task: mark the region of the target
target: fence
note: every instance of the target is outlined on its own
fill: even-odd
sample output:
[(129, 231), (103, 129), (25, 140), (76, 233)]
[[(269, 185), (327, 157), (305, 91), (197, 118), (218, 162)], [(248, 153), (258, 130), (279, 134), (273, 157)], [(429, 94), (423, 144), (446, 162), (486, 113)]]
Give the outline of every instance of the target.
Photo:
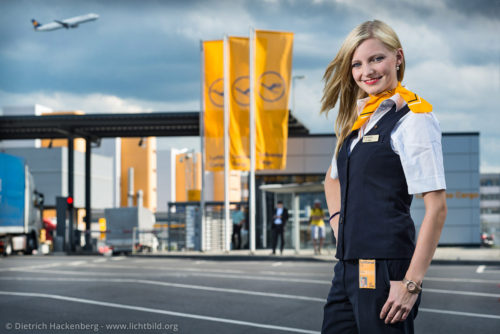
[[(203, 243), (203, 251), (227, 251), (225, 243), (226, 236), (231, 239), (233, 226), (231, 218), (226, 226), (224, 219), (224, 202), (206, 202), (204, 222), (202, 222), (200, 204), (196, 202), (172, 202), (168, 204), (168, 212), (156, 213), (156, 223), (154, 228), (145, 230), (134, 229), (133, 236), (134, 252), (157, 252), (180, 251), (200, 251)], [(299, 249), (311, 249), (312, 245), (308, 215), (308, 210), (299, 210)], [(260, 221), (256, 226), (256, 237), (266, 239), (262, 246), (266, 248), (271, 246), (271, 228), (270, 219), (263, 225)], [(293, 237), (295, 225), (293, 223), (293, 210), (289, 210), (290, 219), (285, 232), (285, 248), (295, 248)], [(334, 248), (334, 244), (331, 230), (326, 222), (326, 235), (323, 246), (326, 252)], [(248, 243), (248, 225), (242, 229), (242, 244), (246, 247)], [(246, 206), (246, 202), (231, 202), (230, 216), (238, 205)], [(266, 233), (262, 234), (265, 229)]]

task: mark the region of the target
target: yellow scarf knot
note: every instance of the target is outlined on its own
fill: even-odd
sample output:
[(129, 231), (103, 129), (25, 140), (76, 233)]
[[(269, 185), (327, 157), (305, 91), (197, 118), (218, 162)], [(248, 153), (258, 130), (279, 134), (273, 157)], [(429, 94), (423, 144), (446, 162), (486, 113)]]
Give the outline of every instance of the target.
[(363, 125), (379, 107), (380, 103), (398, 93), (402, 99), (406, 102), (410, 110), (415, 113), (426, 113), (432, 111), (432, 105), (421, 97), (402, 86), (400, 81), (398, 84), (396, 88), (374, 95), (369, 95), (369, 98), (354, 124), (351, 130), (352, 131), (356, 130), (362, 127)]

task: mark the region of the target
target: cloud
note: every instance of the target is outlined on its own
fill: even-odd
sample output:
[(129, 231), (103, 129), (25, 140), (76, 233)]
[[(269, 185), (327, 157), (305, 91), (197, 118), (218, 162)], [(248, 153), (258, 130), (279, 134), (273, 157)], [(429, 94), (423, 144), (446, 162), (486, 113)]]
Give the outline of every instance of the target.
[(179, 103), (168, 103), (160, 101), (153, 101), (119, 97), (114, 95), (107, 95), (99, 93), (87, 94), (79, 94), (64, 92), (49, 92), (51, 93), (38, 92), (26, 94), (22, 93), (11, 93), (0, 90), (0, 100), (3, 105), (2, 107), (13, 105), (29, 105), (40, 104), (48, 107), (54, 110), (81, 110), (87, 113), (120, 113), (161, 111), (165, 112), (170, 111), (199, 111), (199, 101), (192, 100)]
[[(347, 33), (361, 22), (377, 18), (385, 21), (395, 29), (403, 43), (407, 64), (405, 83), (432, 103), (444, 131), (481, 131), (482, 163), (500, 166), (496, 142), (498, 137), (495, 126), (499, 121), (495, 98), (500, 94), (500, 33), (499, 1), (431, 0), (380, 0), (375, 7), (372, 1), (320, 0), (310, 1), (282, 0), (262, 1), (256, 0), (232, 1), (226, 0), (146, 1), (130, 0), (105, 2), (96, 0), (71, 2), (56, 0), (42, 2), (30, 0), (5, 0), (0, 13), (0, 97), (3, 104), (26, 104), (41, 103), (57, 109), (82, 109), (88, 112), (171, 110), (198, 110), (200, 89), (200, 39), (220, 39), (225, 34), (247, 36), (250, 28), (293, 31), (295, 35), (293, 73), (306, 75), (306, 79), (297, 81), (295, 116), (315, 133), (331, 133), (336, 112), (331, 112), (327, 120), (318, 114), (323, 86), (321, 79), (325, 67), (334, 56)], [(31, 15), (44, 22), (78, 15), (93, 11), (100, 15), (99, 20), (83, 25), (77, 29), (55, 31), (48, 33), (34, 33), (30, 23)]]

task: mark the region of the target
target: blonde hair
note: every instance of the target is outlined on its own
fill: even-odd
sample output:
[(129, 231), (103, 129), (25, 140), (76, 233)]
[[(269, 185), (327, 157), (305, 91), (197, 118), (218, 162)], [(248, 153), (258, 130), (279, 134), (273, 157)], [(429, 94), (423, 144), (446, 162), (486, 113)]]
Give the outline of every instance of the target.
[[(358, 87), (352, 76), (351, 67), (351, 63), (352, 57), (357, 47), (366, 40), (371, 38), (375, 38), (382, 42), (389, 50), (396, 50), (402, 47), (398, 37), (392, 28), (382, 21), (376, 20), (364, 22), (351, 31), (344, 41), (335, 58), (331, 61), (327, 67), (323, 77), (325, 84), (323, 92), (321, 112), (328, 113), (329, 110), (334, 108), (339, 100), (339, 111), (335, 123), (335, 131), (337, 138), (335, 153), (336, 156), (343, 142), (349, 134), (352, 127), (357, 118), (356, 106), (357, 100), (368, 95)], [(397, 72), (397, 77), (398, 81), (402, 81), (404, 75), (405, 63), (404, 56)]]

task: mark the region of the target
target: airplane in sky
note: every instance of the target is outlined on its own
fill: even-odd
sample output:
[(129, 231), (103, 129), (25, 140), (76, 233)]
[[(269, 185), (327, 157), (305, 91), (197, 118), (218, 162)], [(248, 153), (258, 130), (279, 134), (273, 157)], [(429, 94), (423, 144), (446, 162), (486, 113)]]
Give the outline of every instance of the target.
[(99, 15), (92, 13), (84, 15), (70, 18), (60, 21), (61, 20), (55, 20), (51, 23), (43, 24), (39, 23), (36, 19), (32, 19), (32, 23), (35, 31), (50, 31), (59, 29), (63, 28), (67, 29), (72, 28), (77, 28), (79, 24), (96, 20), (99, 18)]

